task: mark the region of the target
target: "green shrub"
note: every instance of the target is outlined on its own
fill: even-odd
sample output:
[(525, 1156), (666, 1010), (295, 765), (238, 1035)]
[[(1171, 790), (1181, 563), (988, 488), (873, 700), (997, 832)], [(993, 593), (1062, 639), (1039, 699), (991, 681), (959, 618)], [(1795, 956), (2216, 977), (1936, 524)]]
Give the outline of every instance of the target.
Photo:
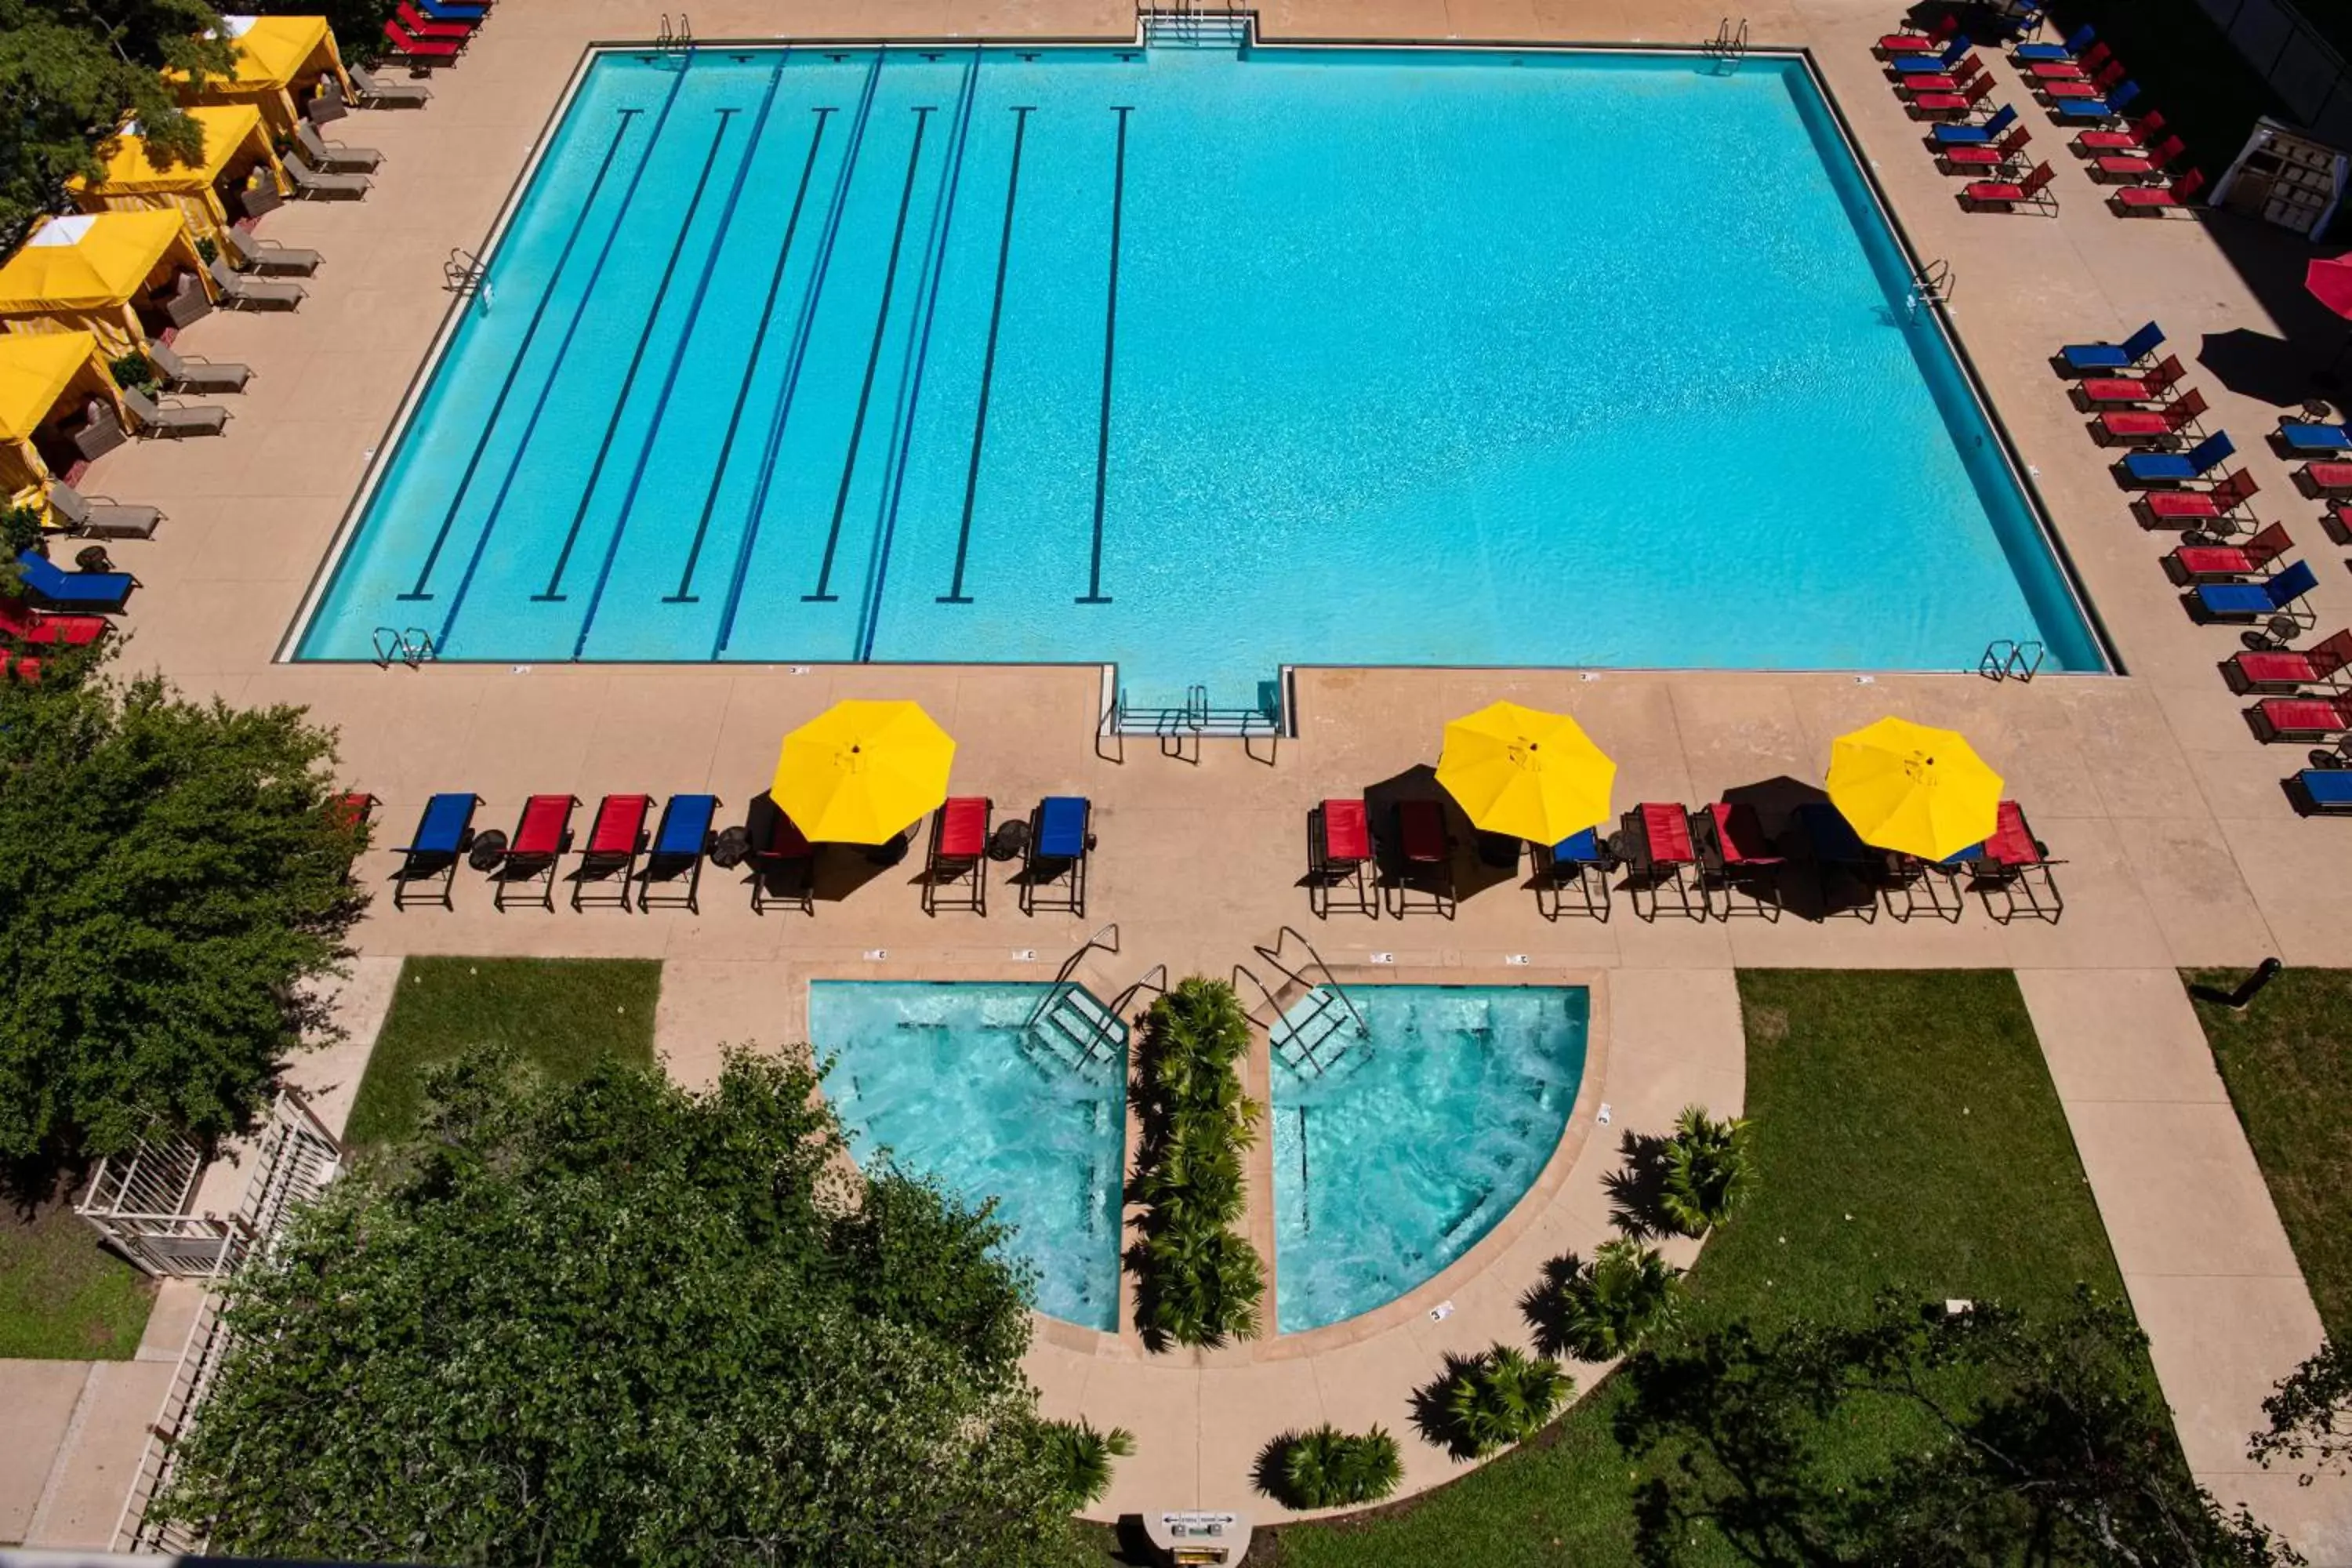
[(1572, 1380), (1550, 1359), (1530, 1356), (1515, 1347), (1499, 1342), (1484, 1354), (1454, 1365), (1441, 1388), (1439, 1401), (1447, 1435), (1456, 1454), (1478, 1458), (1531, 1437), (1544, 1427), (1574, 1389)]
[(143, 352), (134, 349), (110, 361), (109, 366), (110, 373), (119, 386), (134, 389), (152, 389), (159, 384), (157, 370)]
[(1692, 1105), (1683, 1111), (1664, 1152), (1665, 1168), (1659, 1208), (1679, 1233), (1696, 1237), (1723, 1224), (1748, 1196), (1753, 1184), (1753, 1169), (1745, 1119), (1711, 1120), (1702, 1107)]
[(1273, 1440), (1261, 1455), (1257, 1468), (1259, 1489), (1289, 1508), (1307, 1509), (1360, 1506), (1379, 1501), (1392, 1493), (1402, 1479), (1401, 1453), (1393, 1436), (1377, 1424), (1367, 1434), (1349, 1434), (1327, 1424), (1306, 1432), (1286, 1434)]
[(1076, 1422), (1050, 1421), (1042, 1425), (1041, 1442), (1048, 1471), (1060, 1479), (1065, 1507), (1072, 1511), (1098, 1500), (1109, 1488), (1114, 1458), (1131, 1457), (1135, 1450), (1134, 1434), (1118, 1426), (1102, 1432), (1083, 1418)]
[(1606, 1242), (1549, 1292), (1540, 1315), (1546, 1320), (1548, 1338), (1563, 1352), (1585, 1362), (1601, 1362), (1632, 1353), (1648, 1338), (1672, 1324), (1678, 1316), (1684, 1291), (1683, 1273), (1654, 1249), (1623, 1238)]
[(27, 507), (9, 507), (0, 510), (0, 547), (5, 547), (6, 560), (12, 562), (25, 551), (43, 543), (45, 532), (40, 511)]
[(1192, 976), (1157, 1000), (1143, 1022), (1135, 1098), (1144, 1133), (1131, 1196), (1147, 1210), (1129, 1263), (1139, 1275), (1139, 1327), (1155, 1348), (1164, 1344), (1212, 1345), (1258, 1332), (1265, 1286), (1262, 1259), (1235, 1229), (1244, 1210), (1243, 1157), (1254, 1140), (1261, 1107), (1243, 1094), (1236, 1069), (1250, 1043), (1249, 1022), (1230, 985)]

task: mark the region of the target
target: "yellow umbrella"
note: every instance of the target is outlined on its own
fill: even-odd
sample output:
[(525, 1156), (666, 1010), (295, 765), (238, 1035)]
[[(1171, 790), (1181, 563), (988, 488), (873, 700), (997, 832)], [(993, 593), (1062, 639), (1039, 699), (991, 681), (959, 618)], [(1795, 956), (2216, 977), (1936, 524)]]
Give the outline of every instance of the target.
[(773, 800), (810, 841), (878, 844), (890, 838), (944, 801), (955, 743), (916, 702), (904, 700), (844, 700), (784, 739), (771, 792)]
[(1939, 859), (1983, 841), (1993, 832), (2004, 782), (1958, 733), (1888, 717), (1835, 741), (1826, 784), (1832, 803), (1865, 843), (1931, 860)]
[(1436, 778), (1480, 829), (1549, 845), (1608, 819), (1615, 766), (1570, 718), (1500, 701), (1447, 724)]

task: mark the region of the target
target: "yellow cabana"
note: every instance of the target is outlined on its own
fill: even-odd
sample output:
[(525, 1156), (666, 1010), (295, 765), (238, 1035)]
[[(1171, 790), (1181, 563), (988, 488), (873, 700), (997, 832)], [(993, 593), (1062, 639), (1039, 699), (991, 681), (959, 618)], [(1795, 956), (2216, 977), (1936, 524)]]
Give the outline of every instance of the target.
[(94, 337), (85, 331), (0, 335), (0, 493), (6, 493), (9, 505), (31, 507), (48, 514), (47, 486), (53, 470), (45, 447), (57, 450), (62, 459), (74, 450), (66, 426), (77, 423), (88, 398), (98, 395), (113, 405), (116, 420), (126, 425), (118, 390)]
[(347, 103), (356, 101), (356, 95), (342, 65), (332, 32), (322, 16), (225, 16), (225, 30), (238, 50), (230, 76), (208, 76), (199, 87), (180, 72), (170, 72), (184, 102), (198, 105), (247, 104), (257, 109), (271, 132), (281, 140), (293, 137), (304, 104), (322, 80), (334, 79)]
[(282, 196), (292, 189), (257, 110), (249, 104), (196, 106), (185, 111), (203, 132), (204, 154), (194, 163), (152, 161), (146, 141), (130, 124), (102, 149), (107, 169), (100, 182), (89, 185), (77, 177), (68, 184), (84, 211), (170, 209), (179, 214), (190, 237), (215, 240), (244, 209), (231, 210), (250, 178), (258, 173), (273, 195)]
[(164, 321), (165, 301), (182, 274), (192, 274), (208, 300), (215, 287), (176, 214), (165, 212), (120, 212), (75, 215), (47, 220), (0, 269), (0, 315), (9, 334), (77, 332), (91, 334), (110, 359), (141, 347), (152, 331), (140, 317), (142, 305)]

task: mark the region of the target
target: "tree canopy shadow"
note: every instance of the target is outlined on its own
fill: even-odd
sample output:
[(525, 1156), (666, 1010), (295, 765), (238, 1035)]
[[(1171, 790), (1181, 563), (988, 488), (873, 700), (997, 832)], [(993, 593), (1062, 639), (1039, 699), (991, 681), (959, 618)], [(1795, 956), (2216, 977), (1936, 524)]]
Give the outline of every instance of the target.
[(1627, 1237), (1643, 1242), (1681, 1234), (1665, 1215), (1663, 1201), (1668, 1167), (1666, 1154), (1672, 1143), (1668, 1138), (1626, 1131), (1619, 1146), (1625, 1163), (1602, 1180), (1610, 1199), (1612, 1223)]
[(1519, 1299), (1519, 1310), (1533, 1333), (1537, 1351), (1547, 1358), (1563, 1361), (1574, 1359), (1574, 1353), (1568, 1344), (1561, 1298), (1563, 1290), (1580, 1273), (1583, 1259), (1570, 1252), (1549, 1259), (1543, 1265), (1539, 1279)]
[(1458, 1462), (1476, 1458), (1477, 1448), (1449, 1406), (1447, 1395), (1450, 1385), (1464, 1376), (1477, 1373), (1483, 1364), (1481, 1357), (1451, 1352), (1445, 1353), (1442, 1372), (1431, 1382), (1415, 1390), (1411, 1397), (1411, 1421), (1423, 1440), (1441, 1448)]

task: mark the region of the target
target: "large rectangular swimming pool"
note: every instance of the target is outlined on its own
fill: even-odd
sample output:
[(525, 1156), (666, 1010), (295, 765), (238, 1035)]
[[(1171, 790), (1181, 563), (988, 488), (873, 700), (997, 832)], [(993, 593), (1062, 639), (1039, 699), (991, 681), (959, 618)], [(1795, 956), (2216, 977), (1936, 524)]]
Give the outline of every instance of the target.
[(1972, 668), (1991, 639), (2038, 639), (2061, 668), (2104, 668), (2101, 647), (1938, 321), (1910, 300), (1909, 268), (1802, 61), (1615, 53), (799, 47), (595, 55), (359, 503), (291, 645), (301, 659), (368, 658), (380, 628), (428, 632), (445, 660), (1115, 662), (1136, 701), (1253, 706), (1288, 664), (1943, 669)]

